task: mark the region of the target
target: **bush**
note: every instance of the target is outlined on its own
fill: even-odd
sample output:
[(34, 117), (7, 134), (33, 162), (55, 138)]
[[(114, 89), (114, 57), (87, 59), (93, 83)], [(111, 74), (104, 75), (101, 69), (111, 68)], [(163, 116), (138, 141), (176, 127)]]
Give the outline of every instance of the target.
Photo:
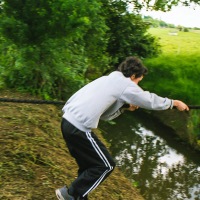
[[(4, 64), (1, 68), (1, 73), (3, 81), (7, 87), (16, 89), (19, 91), (24, 91), (29, 92), (32, 94), (39, 95), (46, 99), (53, 98), (58, 98), (56, 99), (64, 98), (85, 84), (84, 72), (86, 71), (88, 65), (87, 61), (83, 55), (71, 53), (76, 50), (76, 44), (70, 44), (64, 40), (62, 42), (62, 47), (60, 41), (56, 43), (55, 40), (48, 40), (48, 42), (44, 43), (39, 46), (34, 45), (30, 45), (26, 47), (20, 49), (13, 45), (6, 49), (4, 49), (6, 57), (1, 56)], [(68, 44), (72, 48), (65, 49)], [(10, 51), (13, 54), (9, 54)]]

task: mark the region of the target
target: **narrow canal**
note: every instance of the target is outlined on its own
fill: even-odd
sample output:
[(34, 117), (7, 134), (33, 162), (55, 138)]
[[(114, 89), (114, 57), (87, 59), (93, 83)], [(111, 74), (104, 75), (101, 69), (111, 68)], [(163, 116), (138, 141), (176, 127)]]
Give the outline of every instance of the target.
[(145, 200), (200, 200), (200, 153), (195, 151), (186, 144), (180, 141), (180, 140), (172, 130), (160, 123), (158, 121), (147, 116), (141, 111), (138, 110), (134, 112), (128, 112), (122, 116), (114, 120), (110, 123), (106, 122), (100, 122), (100, 128), (104, 137), (110, 144), (110, 149), (112, 154), (115, 159), (117, 164), (128, 178), (132, 181), (133, 185), (140, 189), (141, 194), (144, 196)]

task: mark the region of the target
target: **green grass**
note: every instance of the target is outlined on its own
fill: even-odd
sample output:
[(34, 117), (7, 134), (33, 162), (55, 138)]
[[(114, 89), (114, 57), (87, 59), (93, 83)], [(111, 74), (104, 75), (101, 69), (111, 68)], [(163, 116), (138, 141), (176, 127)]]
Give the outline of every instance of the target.
[[(158, 37), (161, 45), (162, 54), (157, 57), (145, 60), (145, 64), (149, 70), (149, 75), (145, 77), (145, 81), (141, 83), (143, 88), (164, 97), (181, 100), (190, 105), (200, 105), (200, 47), (200, 31), (181, 32), (176, 29), (162, 28), (151, 28), (149, 31), (152, 35)], [(164, 116), (164, 123), (169, 125), (183, 138), (187, 138), (186, 141), (199, 150), (200, 148), (200, 125), (199, 110), (195, 111), (190, 111), (188, 117), (184, 116), (187, 118), (187, 122), (183, 129), (178, 128), (176, 124), (171, 124), (170, 122), (173, 118), (173, 116)], [(175, 120), (179, 121), (180, 116), (174, 114)], [(178, 35), (171, 35), (168, 33), (177, 31)]]
[[(171, 55), (169, 54), (176, 55), (191, 55), (200, 54), (200, 32), (198, 31), (183, 32), (176, 29), (164, 28), (152, 28), (150, 29), (149, 30), (149, 34), (150, 33), (158, 38), (160, 38), (159, 39), (162, 49), (164, 55)], [(178, 35), (170, 35), (169, 33), (175, 31), (177, 31)]]
[[(200, 98), (200, 81), (199, 77), (200, 71), (200, 32), (183, 32), (176, 29), (162, 28), (152, 28), (148, 31), (159, 39), (162, 50), (162, 54), (157, 57), (145, 60), (145, 64), (149, 70), (149, 75), (145, 78), (145, 82), (141, 84), (144, 88), (156, 93), (173, 98), (180, 99), (188, 103), (193, 104), (200, 104), (199, 100)], [(169, 35), (169, 33), (177, 30), (178, 35)]]

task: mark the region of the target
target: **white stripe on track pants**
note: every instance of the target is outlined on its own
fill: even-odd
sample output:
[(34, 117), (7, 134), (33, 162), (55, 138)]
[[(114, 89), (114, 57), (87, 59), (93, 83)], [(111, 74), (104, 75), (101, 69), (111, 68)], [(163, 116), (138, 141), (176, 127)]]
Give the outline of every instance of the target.
[(71, 184), (69, 188), (69, 192), (74, 196), (79, 196), (86, 197), (88, 193), (97, 187), (113, 170), (115, 166), (115, 163), (113, 159), (105, 146), (97, 137), (93, 132), (84, 132), (78, 129), (70, 123), (65, 119), (63, 119), (61, 125), (62, 133), (68, 148), (71, 154), (75, 159), (77, 163), (79, 168), (78, 172), (78, 176)]

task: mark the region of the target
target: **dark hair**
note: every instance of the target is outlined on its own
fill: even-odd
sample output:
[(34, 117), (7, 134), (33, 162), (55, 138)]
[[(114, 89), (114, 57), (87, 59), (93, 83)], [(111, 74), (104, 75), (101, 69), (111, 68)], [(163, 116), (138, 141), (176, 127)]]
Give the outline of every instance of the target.
[(134, 74), (135, 74), (135, 78), (141, 77), (142, 75), (146, 75), (148, 71), (148, 69), (144, 66), (142, 62), (139, 58), (131, 56), (132, 57), (127, 57), (118, 67), (118, 71), (122, 72), (125, 77), (130, 77)]

